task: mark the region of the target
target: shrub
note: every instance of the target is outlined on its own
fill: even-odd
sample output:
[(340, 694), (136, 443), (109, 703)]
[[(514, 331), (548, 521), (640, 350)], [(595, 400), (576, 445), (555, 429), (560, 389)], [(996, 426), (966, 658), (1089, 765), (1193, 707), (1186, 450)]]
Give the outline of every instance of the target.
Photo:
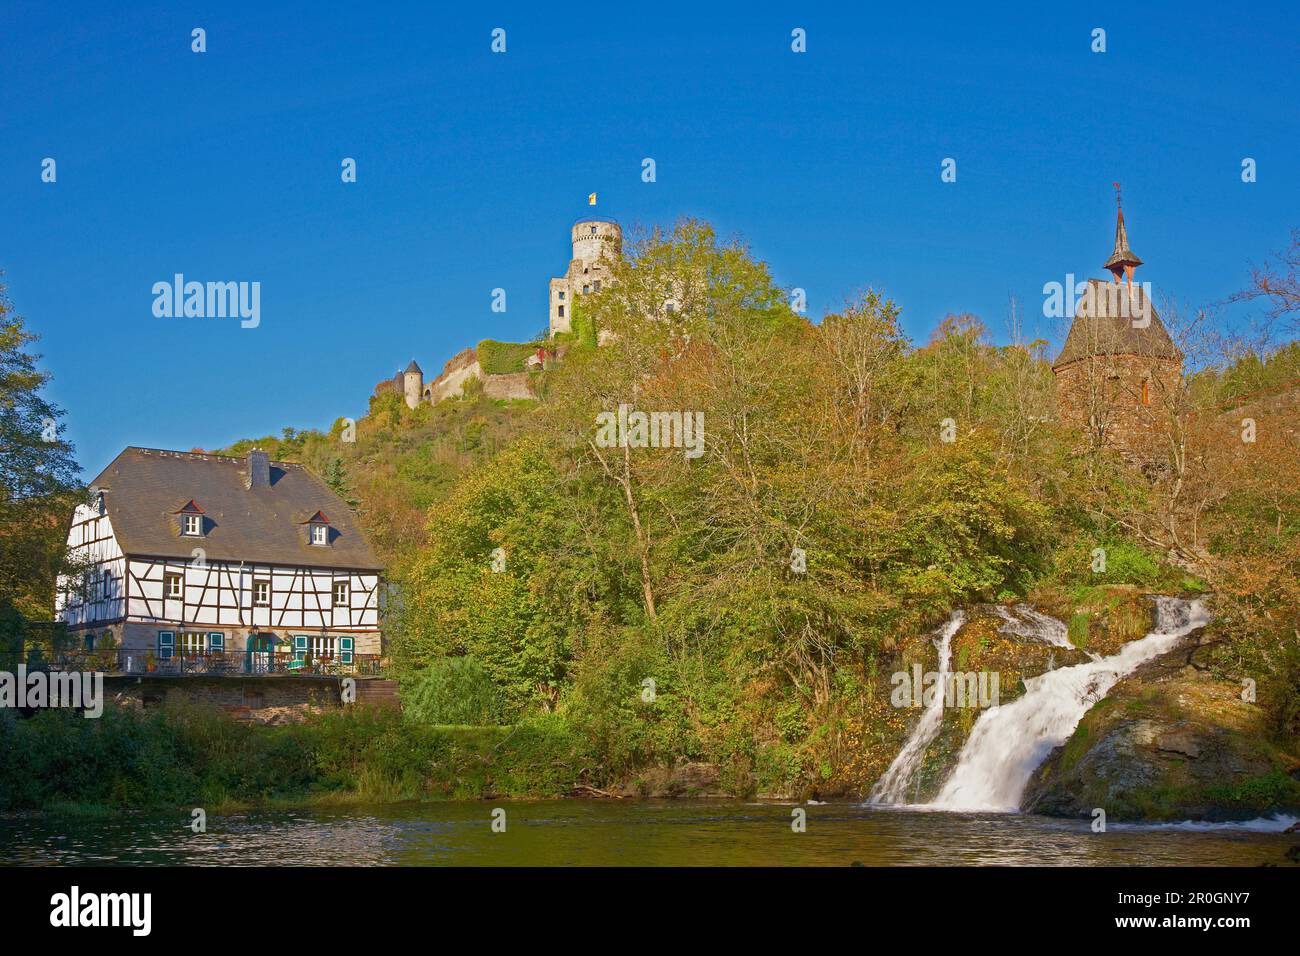
[(502, 694), (480, 662), (472, 655), (438, 659), (405, 682), (402, 689), (403, 706), (406, 717), (413, 722), (430, 724), (486, 725), (500, 722), (505, 714)]

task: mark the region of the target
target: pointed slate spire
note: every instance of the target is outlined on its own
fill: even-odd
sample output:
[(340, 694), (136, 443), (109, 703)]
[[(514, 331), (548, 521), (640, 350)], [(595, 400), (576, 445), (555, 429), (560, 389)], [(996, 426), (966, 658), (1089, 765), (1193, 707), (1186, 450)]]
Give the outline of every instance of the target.
[(1115, 183), (1118, 213), (1114, 251), (1103, 267), (1113, 274), (1117, 283), (1124, 277), (1131, 283), (1133, 270), (1144, 263), (1129, 248), (1118, 183)]
[(411, 373), (422, 374), (422, 370), (413, 358), (405, 371), (407, 373)]

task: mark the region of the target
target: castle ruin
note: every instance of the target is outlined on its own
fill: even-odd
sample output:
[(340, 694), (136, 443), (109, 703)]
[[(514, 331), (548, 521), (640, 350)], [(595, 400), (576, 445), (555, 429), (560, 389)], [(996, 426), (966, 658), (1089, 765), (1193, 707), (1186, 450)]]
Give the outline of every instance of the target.
[(616, 221), (604, 218), (586, 218), (575, 223), (571, 231), (572, 257), (564, 275), (550, 280), (549, 330), (552, 338), (558, 333), (572, 332), (573, 310), (578, 296), (601, 291), (602, 285), (613, 280), (613, 262), (622, 255), (622, 230)]
[[(375, 385), (374, 396), (392, 392), (402, 395), (407, 406), (414, 409), (422, 402), (436, 404), (446, 398), (457, 396), (471, 379), (481, 381), (485, 396), (496, 399), (525, 399), (534, 397), (530, 375), (545, 366), (548, 360), (560, 357), (568, 347), (561, 344), (539, 345), (536, 350), (521, 360), (518, 371), (485, 371), (475, 348), (466, 349), (451, 358), (437, 377), (425, 383), (422, 370), (414, 360), (402, 371)], [(550, 280), (548, 334), (552, 344), (557, 335), (572, 332), (573, 306), (580, 296), (599, 291), (613, 281), (613, 264), (622, 252), (622, 229), (616, 221), (602, 217), (587, 217), (576, 222), (571, 229), (571, 259), (564, 275)]]

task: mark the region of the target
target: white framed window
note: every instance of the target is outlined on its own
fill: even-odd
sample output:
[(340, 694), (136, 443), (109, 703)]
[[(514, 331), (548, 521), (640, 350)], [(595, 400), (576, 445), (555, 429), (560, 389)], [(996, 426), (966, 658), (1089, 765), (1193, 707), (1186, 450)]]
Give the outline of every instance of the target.
[(164, 597), (171, 599), (181, 599), (183, 596), (183, 576), (180, 574), (168, 573), (164, 577)]
[(565, 298), (565, 291), (561, 289), (558, 293), (558, 299), (562, 302)]
[(320, 523), (314, 523), (310, 525), (310, 540), (312, 545), (319, 546), (324, 546), (328, 544), (328, 526)]
[(333, 589), (333, 605), (336, 607), (345, 607), (349, 606), (350, 591), (348, 582), (344, 581), (334, 582)]
[(177, 637), (177, 643), (181, 656), (186, 657), (201, 656), (207, 654), (210, 648), (208, 634), (204, 632), (181, 632)]
[(313, 660), (332, 659), (337, 657), (337, 638), (330, 636), (320, 636), (314, 635), (310, 638), (311, 656)]
[(255, 580), (253, 583), (253, 600), (254, 606), (270, 606), (270, 592), (271, 586), (269, 580)]
[(202, 516), (197, 514), (187, 513), (182, 515), (182, 533), (187, 536), (202, 536)]

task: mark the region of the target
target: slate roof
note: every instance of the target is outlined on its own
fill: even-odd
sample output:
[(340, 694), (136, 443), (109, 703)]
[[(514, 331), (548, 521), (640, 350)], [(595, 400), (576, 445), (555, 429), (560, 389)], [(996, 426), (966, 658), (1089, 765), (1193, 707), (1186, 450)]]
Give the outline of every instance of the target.
[[(1181, 363), (1183, 356), (1174, 343), (1152, 304), (1148, 303), (1144, 287), (1139, 284), (1116, 283), (1090, 278), (1088, 289), (1079, 304), (1065, 343), (1052, 368), (1058, 368), (1076, 360), (1099, 355), (1130, 355), (1168, 360)], [(1134, 320), (1142, 321), (1147, 316), (1143, 309), (1149, 309), (1149, 323), (1144, 327), (1135, 327)]]
[[(359, 570), (383, 570), (350, 509), (321, 478), (299, 463), (270, 462), (270, 487), (247, 488), (247, 459), (128, 446), (92, 483), (104, 492), (104, 503), (122, 552), (135, 556), (191, 558), (194, 547), (202, 547), (208, 560), (231, 561)], [(200, 538), (181, 535), (177, 512), (191, 500), (203, 509), (206, 534)], [(332, 516), (329, 546), (310, 545), (303, 523), (320, 511)]]

